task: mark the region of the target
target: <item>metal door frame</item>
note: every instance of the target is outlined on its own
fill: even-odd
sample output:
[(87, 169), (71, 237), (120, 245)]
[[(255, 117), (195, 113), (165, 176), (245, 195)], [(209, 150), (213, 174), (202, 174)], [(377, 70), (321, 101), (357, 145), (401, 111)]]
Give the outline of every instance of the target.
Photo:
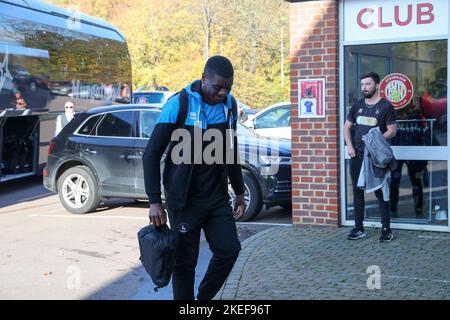
[[(344, 83), (345, 79), (344, 74), (344, 47), (351, 45), (374, 44), (436, 40), (447, 40), (447, 67), (450, 62), (449, 29), (446, 37), (418, 37), (378, 40), (374, 42), (369, 39), (365, 41), (344, 41), (344, 0), (339, 0), (339, 103), (340, 107), (339, 122), (340, 133), (339, 137), (341, 146), (340, 151), (340, 192), (341, 196), (340, 211), (340, 224), (344, 226), (353, 226), (355, 221), (346, 219), (346, 211), (347, 207), (346, 202), (347, 197), (345, 167), (345, 160), (349, 158), (347, 154), (343, 133), (345, 118), (345, 88)], [(393, 146), (394, 155), (399, 159), (430, 160), (439, 160), (447, 162), (447, 181), (450, 181), (450, 170), (449, 166), (450, 160), (450, 126), (447, 125), (447, 146), (443, 147), (405, 146)], [(392, 228), (398, 229), (413, 230), (442, 231), (450, 232), (450, 218), (447, 225), (424, 225), (409, 223), (391, 223)], [(381, 222), (365, 221), (365, 226), (381, 227)], [(449, 99), (447, 101), (447, 124), (450, 124)], [(447, 206), (450, 210), (450, 194), (449, 190), (450, 186), (448, 186), (447, 197), (448, 202)], [(447, 84), (450, 84), (450, 72), (447, 70)], [(450, 14), (450, 5), (448, 14)]]

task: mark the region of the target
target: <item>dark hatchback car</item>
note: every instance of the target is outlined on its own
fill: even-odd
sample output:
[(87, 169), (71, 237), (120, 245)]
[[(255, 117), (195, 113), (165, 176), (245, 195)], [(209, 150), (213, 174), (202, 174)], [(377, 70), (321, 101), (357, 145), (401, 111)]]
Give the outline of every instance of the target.
[[(95, 108), (76, 114), (74, 119), (53, 139), (50, 145), (47, 165), (44, 169), (44, 187), (59, 194), (60, 201), (67, 210), (76, 214), (84, 214), (95, 210), (103, 198), (124, 197), (139, 199), (147, 199), (143, 175), (142, 156), (160, 112), (160, 108), (146, 105), (121, 105)], [(273, 147), (268, 139), (261, 140), (244, 127), (239, 125), (238, 135), (240, 142), (240, 152), (243, 169), (245, 192), (248, 207), (240, 221), (247, 221), (258, 215), (264, 203), (269, 207), (277, 205), (291, 206), (291, 156), (290, 141), (281, 141)]]

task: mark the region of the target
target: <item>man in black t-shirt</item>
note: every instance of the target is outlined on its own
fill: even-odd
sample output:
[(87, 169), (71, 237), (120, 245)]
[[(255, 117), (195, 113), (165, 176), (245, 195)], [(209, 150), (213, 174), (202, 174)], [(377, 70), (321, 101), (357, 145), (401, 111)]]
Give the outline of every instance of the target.
[[(357, 184), (363, 160), (365, 147), (362, 138), (371, 129), (375, 127), (379, 127), (385, 139), (389, 139), (395, 136), (397, 128), (395, 114), (393, 106), (388, 102), (379, 96), (378, 91), (380, 80), (379, 75), (373, 72), (361, 75), (361, 91), (364, 97), (363, 99), (357, 101), (351, 108), (348, 114), (344, 127), (344, 135), (348, 153), (351, 158), (350, 165), (350, 170), (353, 186), (353, 196), (355, 215), (355, 226), (346, 238), (352, 240), (356, 240), (364, 237), (365, 235), (363, 223), (364, 217), (365, 202), (364, 197), (364, 190), (357, 187)], [(375, 191), (380, 211), (382, 227), (380, 242), (390, 242), (393, 237), (390, 227), (390, 221), (389, 202), (383, 200), (382, 189)], [(351, 131), (352, 126), (354, 128), (353, 137)]]

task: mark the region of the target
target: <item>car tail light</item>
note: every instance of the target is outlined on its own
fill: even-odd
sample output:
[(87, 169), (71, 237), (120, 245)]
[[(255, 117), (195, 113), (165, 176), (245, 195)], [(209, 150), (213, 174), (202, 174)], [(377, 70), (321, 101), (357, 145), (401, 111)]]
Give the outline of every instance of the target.
[(47, 177), (48, 175), (48, 171), (44, 169), (43, 172), (43, 176)]
[(48, 155), (50, 155), (51, 154), (54, 147), (54, 143), (52, 142), (51, 142), (48, 149)]

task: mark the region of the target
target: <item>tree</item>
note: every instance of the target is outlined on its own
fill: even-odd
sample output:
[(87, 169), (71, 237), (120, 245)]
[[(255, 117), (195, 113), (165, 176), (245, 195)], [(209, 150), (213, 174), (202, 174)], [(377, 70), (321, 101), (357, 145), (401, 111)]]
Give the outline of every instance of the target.
[[(235, 77), (233, 92), (237, 99), (253, 107), (260, 108), (289, 98), (289, 81), (282, 82), (282, 72), (286, 79), (289, 75), (288, 50), (284, 50), (282, 59), (280, 47), (281, 40), (281, 27), (288, 31), (288, 4), (279, 0), (230, 0), (226, 1), (212, 0), (173, 0), (169, 1), (157, 0), (148, 1), (144, 0), (50, 0), (55, 4), (67, 7), (75, 7), (87, 14), (102, 18), (119, 28), (126, 38), (132, 63), (134, 87), (144, 85), (164, 85), (175, 91), (179, 90), (192, 80), (200, 78), (206, 58), (218, 54), (227, 56), (232, 61), (235, 68)], [(283, 32), (283, 43), (288, 44), (288, 32)]]

